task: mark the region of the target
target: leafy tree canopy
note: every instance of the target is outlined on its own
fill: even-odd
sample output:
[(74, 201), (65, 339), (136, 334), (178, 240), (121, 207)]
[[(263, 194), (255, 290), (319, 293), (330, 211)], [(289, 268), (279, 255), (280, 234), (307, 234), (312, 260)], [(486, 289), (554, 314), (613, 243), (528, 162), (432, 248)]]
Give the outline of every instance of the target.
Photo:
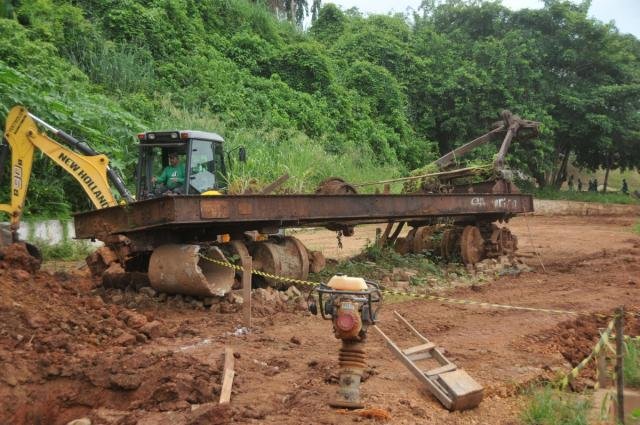
[[(512, 146), (510, 165), (536, 178), (540, 185), (562, 183), (569, 158), (587, 168), (608, 167), (637, 168), (640, 161), (640, 42), (633, 36), (620, 34), (614, 25), (588, 18), (589, 1), (577, 4), (564, 0), (546, 0), (544, 9), (512, 11), (497, 1), (425, 0), (415, 15), (363, 15), (356, 10), (343, 11), (331, 3), (321, 5), (319, 1), (177, 0), (4, 0), (0, 14), (0, 121), (12, 105), (21, 103), (55, 125), (91, 142), (98, 151), (105, 151), (126, 176), (132, 176), (136, 150), (132, 135), (145, 128), (189, 127), (221, 132), (233, 147), (242, 142), (272, 161), (253, 159), (234, 178), (274, 179), (283, 171), (291, 172), (296, 189), (310, 190), (321, 179), (341, 170), (352, 180), (361, 181), (401, 175), (486, 132), (503, 108), (544, 124), (541, 138)], [(33, 213), (45, 213), (37, 205), (60, 205), (54, 214), (88, 207), (76, 184), (46, 161), (37, 160), (29, 207)], [(482, 150), (469, 160), (489, 160), (496, 147)], [(313, 14), (313, 23), (307, 31), (301, 30), (302, 17)], [(51, 175), (62, 183), (53, 188), (44, 181)], [(314, 161), (301, 160), (306, 151)]]

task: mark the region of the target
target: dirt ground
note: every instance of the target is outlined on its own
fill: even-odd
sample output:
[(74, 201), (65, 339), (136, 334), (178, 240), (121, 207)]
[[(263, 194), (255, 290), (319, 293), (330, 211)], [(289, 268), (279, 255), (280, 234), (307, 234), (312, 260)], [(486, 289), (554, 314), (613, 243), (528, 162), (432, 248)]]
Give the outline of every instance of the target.
[[(147, 291), (104, 289), (83, 270), (29, 273), (18, 252), (0, 262), (0, 424), (62, 424), (86, 416), (95, 424), (207, 424), (244, 423), (276, 424), (376, 422), (355, 412), (336, 411), (326, 405), (336, 390), (339, 341), (333, 337), (330, 323), (306, 312), (303, 299), (288, 298), (274, 291), (255, 290), (253, 327), (245, 333), (238, 299), (213, 301), (211, 307), (191, 298), (159, 296)], [(522, 392), (531, 383), (560, 376), (587, 355), (598, 338), (597, 328), (606, 326), (606, 320), (587, 316), (554, 315), (540, 312), (492, 309), (420, 300), (383, 303), (380, 327), (403, 348), (416, 344), (391, 313), (396, 310), (405, 316), (419, 331), (445, 349), (447, 355), (486, 389), (483, 403), (471, 411), (449, 413), (425, 391), (405, 367), (394, 358), (375, 331), (370, 331), (366, 347), (369, 367), (361, 390), (366, 407), (383, 409), (390, 415), (389, 424), (518, 424), (524, 398)], [(511, 221), (510, 228), (518, 235), (521, 256), (535, 271), (517, 276), (504, 276), (486, 284), (460, 286), (442, 293), (449, 297), (505, 304), (609, 314), (619, 304), (636, 313), (640, 307), (640, 237), (630, 230), (637, 217), (521, 217)], [(322, 231), (296, 233), (311, 248), (323, 248), (327, 256), (343, 258), (356, 253), (375, 233), (375, 225), (356, 229), (356, 238), (343, 238), (344, 249), (337, 251), (335, 233)], [(224, 347), (234, 348), (236, 373), (230, 405), (219, 407)], [(626, 333), (637, 336), (640, 325), (630, 317)], [(588, 385), (594, 374), (588, 369), (579, 384)]]

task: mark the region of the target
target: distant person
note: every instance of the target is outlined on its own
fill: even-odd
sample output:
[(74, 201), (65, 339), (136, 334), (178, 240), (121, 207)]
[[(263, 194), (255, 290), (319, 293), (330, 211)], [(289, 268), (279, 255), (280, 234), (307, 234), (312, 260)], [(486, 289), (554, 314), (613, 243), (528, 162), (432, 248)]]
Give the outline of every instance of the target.
[(178, 165), (179, 159), (177, 153), (170, 153), (168, 157), (169, 161), (169, 165), (164, 168), (159, 177), (153, 176), (152, 179), (152, 184), (160, 183), (161, 187), (157, 189), (162, 192), (169, 190), (175, 192), (179, 191), (184, 183), (185, 177), (185, 169), (184, 165)]
[(598, 190), (598, 179), (596, 178), (594, 178), (594, 192), (597, 192)]
[(572, 174), (569, 178), (568, 183), (568, 187), (569, 191), (573, 191), (574, 189), (574, 177)]
[(593, 190), (593, 179), (590, 178), (588, 182), (588, 192), (592, 192)]
[(622, 186), (621, 190), (623, 194), (627, 195), (629, 194), (629, 190), (628, 185), (626, 179), (623, 179), (622, 182)]
[(578, 192), (581, 192), (582, 190), (583, 184), (580, 178), (578, 178), (577, 185)]

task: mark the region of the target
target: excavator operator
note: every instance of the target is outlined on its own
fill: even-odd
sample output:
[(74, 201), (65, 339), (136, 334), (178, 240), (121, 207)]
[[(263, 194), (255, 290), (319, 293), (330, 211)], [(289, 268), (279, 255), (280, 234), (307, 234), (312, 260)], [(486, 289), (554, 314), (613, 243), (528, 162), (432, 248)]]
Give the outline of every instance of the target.
[(154, 176), (152, 178), (152, 184), (157, 185), (155, 192), (158, 193), (163, 193), (169, 191), (176, 193), (181, 193), (185, 178), (185, 168), (184, 164), (179, 164), (179, 158), (177, 153), (173, 152), (168, 155), (169, 165), (166, 166), (158, 177)]

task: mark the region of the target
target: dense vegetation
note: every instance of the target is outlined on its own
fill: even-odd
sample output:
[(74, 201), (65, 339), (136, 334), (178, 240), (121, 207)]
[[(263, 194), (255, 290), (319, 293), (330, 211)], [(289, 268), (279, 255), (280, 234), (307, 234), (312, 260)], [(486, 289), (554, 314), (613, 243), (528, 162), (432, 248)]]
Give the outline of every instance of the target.
[[(195, 128), (219, 132), (227, 138), (229, 148), (244, 144), (249, 150), (249, 163), (234, 168), (232, 178), (245, 184), (251, 177), (266, 183), (286, 171), (294, 177), (288, 182), (292, 190), (310, 190), (323, 178), (337, 174), (357, 183), (400, 175), (485, 132), (504, 107), (544, 124), (541, 138), (513, 146), (510, 163), (543, 185), (561, 185), (569, 161), (588, 168), (634, 168), (640, 164), (640, 40), (587, 17), (589, 1), (576, 5), (566, 1), (546, 0), (544, 9), (512, 11), (495, 2), (449, 0), (445, 2), (426, 1), (414, 16), (362, 16), (359, 12), (313, 2), (253, 2), (243, 0), (1, 0), (0, 17), (0, 121), (13, 104), (22, 104), (52, 124), (90, 142), (97, 150), (105, 152), (126, 177), (132, 175), (137, 152), (133, 135), (142, 129)], [(89, 208), (81, 189), (51, 163), (38, 158), (27, 204), (32, 214), (66, 214), (69, 210)], [(315, 19), (308, 31), (300, 30), (300, 14), (313, 12)], [(490, 159), (495, 150), (485, 148), (478, 159)], [(274, 13), (270, 6), (290, 5)]]

